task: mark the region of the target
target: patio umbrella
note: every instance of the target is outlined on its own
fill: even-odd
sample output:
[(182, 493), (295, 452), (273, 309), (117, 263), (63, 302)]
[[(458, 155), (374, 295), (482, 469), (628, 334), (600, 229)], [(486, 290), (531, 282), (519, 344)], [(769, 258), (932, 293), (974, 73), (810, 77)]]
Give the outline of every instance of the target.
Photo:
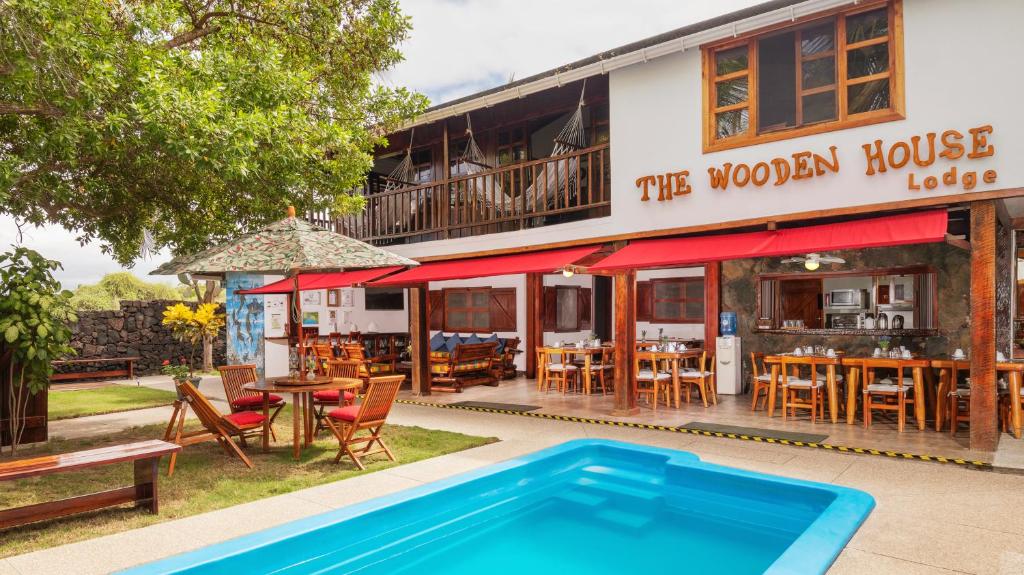
[(417, 266), (418, 262), (335, 232), (314, 225), (296, 217), (294, 207), (289, 206), (288, 217), (256, 231), (244, 234), (236, 239), (191, 255), (177, 257), (153, 270), (150, 275), (178, 275), (187, 273), (200, 276), (219, 275), (229, 272), (242, 272), (286, 275), (294, 278), (293, 305), (299, 328), (300, 361), (304, 364), (305, 356), (298, 289), (300, 272), (335, 271), (396, 266)]

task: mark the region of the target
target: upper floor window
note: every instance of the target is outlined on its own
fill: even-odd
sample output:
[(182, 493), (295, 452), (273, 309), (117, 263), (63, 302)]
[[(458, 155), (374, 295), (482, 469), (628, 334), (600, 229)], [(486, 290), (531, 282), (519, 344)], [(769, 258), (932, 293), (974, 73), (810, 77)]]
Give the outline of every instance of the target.
[(704, 151), (725, 149), (903, 118), (902, 41), (902, 13), (900, 0), (876, 2), (812, 17), (796, 24), (768, 30), (704, 48), (705, 104)]

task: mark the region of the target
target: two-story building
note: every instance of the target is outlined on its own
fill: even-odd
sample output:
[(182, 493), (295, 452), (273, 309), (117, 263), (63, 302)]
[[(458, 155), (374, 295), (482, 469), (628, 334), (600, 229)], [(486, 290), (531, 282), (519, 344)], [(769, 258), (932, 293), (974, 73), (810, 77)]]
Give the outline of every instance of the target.
[[(633, 361), (636, 340), (667, 338), (715, 349), (721, 312), (736, 312), (743, 369), (718, 368), (722, 393), (750, 390), (752, 352), (778, 353), (809, 344), (869, 357), (876, 348), (905, 347), (916, 358), (945, 358), (962, 349), (972, 384), (964, 408), (972, 449), (993, 450), (999, 438), (999, 405), (1020, 404), (1000, 398), (1001, 360), (1024, 359), (1018, 343), (1018, 316), (1024, 317), (1016, 230), (1024, 225), (1024, 150), (1024, 117), (1017, 104), (1023, 83), (1011, 62), (1024, 48), (1017, 26), (1024, 18), (1024, 4), (1011, 0), (976, 3), (951, 0), (775, 0), (621, 47), (483, 92), (434, 106), (388, 141), (366, 182), (367, 211), (343, 219), (312, 218), (325, 226), (423, 262), (420, 267), (349, 292), (332, 314), (323, 295), (322, 331), (407, 331), (413, 335), (414, 390), (429, 394), (428, 340), (438, 332), (520, 337), (518, 367), (531, 378), (537, 371), (536, 347), (592, 337), (615, 342), (615, 394), (607, 406), (616, 414), (637, 413)], [(940, 390), (916, 399), (931, 410)], [(391, 309), (365, 309), (368, 301), (389, 302)]]

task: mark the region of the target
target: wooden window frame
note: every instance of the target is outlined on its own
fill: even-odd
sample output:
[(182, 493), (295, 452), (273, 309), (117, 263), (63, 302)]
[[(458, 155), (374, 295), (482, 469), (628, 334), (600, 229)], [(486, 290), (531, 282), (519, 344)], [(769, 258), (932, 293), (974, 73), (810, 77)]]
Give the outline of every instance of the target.
[[(444, 309), (442, 318), (443, 326), (443, 331), (457, 333), (461, 332), (478, 333), (490, 332), (490, 294), (492, 287), (486, 287), (458, 288), (446, 288), (442, 290), (442, 298)], [(471, 320), (468, 326), (462, 326), (450, 325), (448, 320), (449, 314), (454, 311), (462, 311), (470, 314), (483, 313), (487, 318), (487, 328), (473, 327)], [(448, 295), (456, 292), (462, 292), (466, 293), (467, 303), (472, 303), (472, 297), (474, 292), (483, 292), (487, 294), (487, 305), (481, 308), (472, 306), (460, 307), (450, 306), (448, 302)], [(471, 316), (467, 315), (467, 319)]]
[[(903, 36), (903, 17), (902, 0), (875, 0), (850, 7), (839, 8), (811, 15), (789, 22), (761, 29), (724, 41), (702, 45), (703, 120), (703, 153), (737, 148), (880, 123), (905, 119)], [(831, 17), (836, 17), (835, 49), (836, 61), (836, 119), (762, 133), (758, 133), (758, 75), (757, 40), (771, 34), (810, 27), (817, 21)], [(889, 78), (890, 108), (853, 114), (847, 114), (847, 87), (885, 78)], [(887, 41), (889, 49), (889, 67), (886, 72), (847, 80), (847, 52)], [(846, 40), (846, 18), (882, 7), (888, 8), (889, 34), (885, 36), (847, 45)], [(723, 107), (716, 107), (715, 84), (719, 82), (744, 76), (748, 77), (748, 98), (746, 102)], [(742, 108), (748, 108), (748, 127), (746, 133), (723, 138), (717, 138), (716, 114)], [(746, 46), (748, 51), (748, 66), (746, 70), (720, 76), (716, 75), (715, 53), (741, 46)], [(796, 94), (798, 117), (802, 102), (800, 61), (798, 61)]]
[[(707, 284), (703, 276), (685, 277), (657, 278), (649, 280), (651, 285), (650, 293), (651, 301), (649, 322), (656, 324), (701, 324), (705, 322)], [(694, 317), (664, 318), (656, 315), (657, 303), (662, 301), (677, 302), (681, 303), (681, 309), (685, 315), (686, 304), (695, 301), (699, 301), (702, 307), (699, 315)], [(658, 284), (676, 283), (681, 284), (681, 292), (684, 296), (680, 298), (658, 298), (656, 294)], [(695, 282), (703, 285), (704, 291), (699, 299), (686, 297), (686, 284)]]

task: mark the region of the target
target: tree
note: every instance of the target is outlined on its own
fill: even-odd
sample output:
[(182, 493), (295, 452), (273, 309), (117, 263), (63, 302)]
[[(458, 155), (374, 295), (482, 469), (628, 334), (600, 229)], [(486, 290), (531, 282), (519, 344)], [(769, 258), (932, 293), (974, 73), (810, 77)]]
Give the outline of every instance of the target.
[(105, 275), (97, 284), (81, 284), (73, 293), (72, 304), (77, 311), (118, 310), (121, 300), (139, 300), (143, 301), (160, 300), (180, 301), (193, 299), (191, 287), (183, 285), (179, 288), (160, 282), (147, 282), (128, 272), (116, 272)]
[(35, 251), (18, 246), (11, 252), (0, 254), (0, 330), (10, 359), (6, 364), (8, 372), (8, 430), (12, 455), (16, 453), (25, 425), (24, 417), (29, 398), (47, 388), (52, 371), (51, 361), (74, 352), (69, 345), (71, 334), (68, 324), (77, 320), (70, 304), (71, 293), (62, 289), (51, 273), (60, 267), (59, 262), (46, 259)]
[(362, 196), (351, 193), (372, 165), (372, 151), (387, 133), (426, 107), (424, 96), (374, 82), (374, 76), (402, 60), (397, 45), (409, 36), (410, 23), (392, 0), (0, 0), (0, 210), (32, 224), (55, 223), (80, 232), (82, 242), (97, 240), (123, 264), (130, 264), (143, 247), (189, 253), (279, 218), (288, 203), (302, 210), (354, 211), (362, 208)]
[[(221, 293), (221, 286), (220, 282), (213, 280), (207, 280), (203, 281), (204, 286), (200, 289), (200, 281), (194, 278), (189, 277), (188, 279), (193, 290), (196, 300), (200, 305), (211, 304), (216, 300)], [(216, 334), (212, 333), (204, 332), (202, 336), (202, 366), (203, 372), (209, 372), (213, 370), (213, 344)], [(179, 275), (179, 280), (183, 277)]]

